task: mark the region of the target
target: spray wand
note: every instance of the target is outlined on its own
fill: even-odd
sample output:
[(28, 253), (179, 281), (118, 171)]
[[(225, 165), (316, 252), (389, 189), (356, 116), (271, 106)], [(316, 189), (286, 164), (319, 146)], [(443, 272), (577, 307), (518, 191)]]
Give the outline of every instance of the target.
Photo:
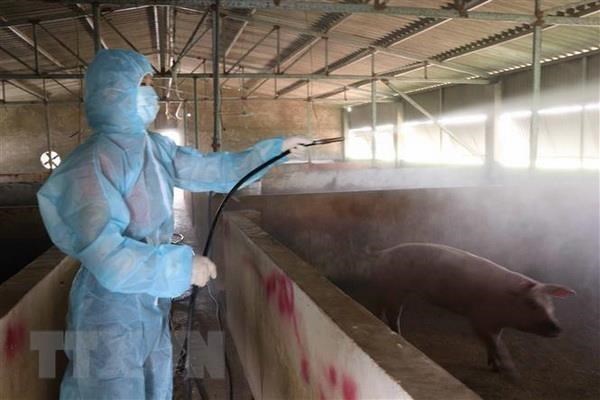
[[(242, 186), (251, 178), (259, 172), (287, 156), (290, 154), (290, 150), (286, 150), (253, 169), (240, 179), (226, 195), (220, 204), (212, 220), (206, 241), (202, 253), (204, 257), (208, 256), (215, 230), (225, 206), (229, 200), (237, 191)], [(188, 356), (190, 353), (190, 335), (192, 330), (194, 309), (199, 287), (195, 285), (193, 285), (188, 306), (186, 333), (184, 341), (177, 364), (177, 371), (185, 370), (185, 378), (187, 399), (191, 399), (191, 380), (190, 361)], [(344, 137), (336, 137), (314, 140), (310, 143), (300, 145), (307, 147), (322, 145), (344, 141)], [(225, 365), (228, 379), (229, 393), (229, 398), (233, 399), (233, 389), (230, 366), (225, 352)], [(223, 325), (218, 302), (211, 293), (210, 287), (210, 283), (207, 284), (210, 296), (216, 304), (218, 322), (221, 330)], [(209, 398), (205, 388), (200, 384), (198, 380), (194, 380), (197, 384), (197, 388), (203, 400)]]

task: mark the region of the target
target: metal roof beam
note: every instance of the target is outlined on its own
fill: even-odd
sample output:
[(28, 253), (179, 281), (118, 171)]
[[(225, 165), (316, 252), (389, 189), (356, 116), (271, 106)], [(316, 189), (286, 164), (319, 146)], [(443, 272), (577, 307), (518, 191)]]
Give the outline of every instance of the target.
[[(75, 12), (77, 13), (69, 12), (45, 15), (40, 16), (36, 18), (36, 22), (41, 23), (59, 22), (67, 20), (80, 19), (80, 18), (91, 17), (91, 14), (84, 11), (83, 13), (79, 12)], [(0, 28), (5, 27), (9, 27), (25, 25), (31, 25), (31, 18), (19, 18), (19, 19), (0, 21)], [(138, 9), (146, 8), (151, 6), (137, 6), (135, 7), (129, 7), (114, 9), (108, 12), (109, 14), (116, 13)]]
[(45, 101), (46, 99), (43, 93), (38, 90), (40, 89), (32, 85), (19, 82), (12, 80), (6, 80), (7, 83), (20, 90), (33, 96)]
[(171, 69), (175, 69), (179, 65), (181, 61), (191, 50), (194, 46), (204, 35), (210, 28), (209, 26), (200, 36), (196, 38), (197, 33), (203, 24), (207, 17), (210, 10), (206, 10), (197, 24), (193, 31), (188, 40), (182, 49), (176, 60), (171, 68)]
[[(29, 36), (19, 29), (12, 26), (6, 28), (32, 48), (35, 52), (36, 46), (33, 39), (29, 37)], [(37, 47), (37, 51), (55, 65), (61, 68), (65, 68), (64, 64), (63, 64), (46, 50), (38, 44)], [(4, 17), (0, 15), (0, 21), (6, 22), (8, 20)]]
[[(230, 41), (225, 47), (225, 49), (223, 53), (223, 57), (226, 58), (229, 54), (241, 36), (243, 32), (248, 25), (250, 21), (242, 21), (236, 32)], [(247, 15), (250, 18), (252, 18), (252, 15), (257, 11), (254, 9), (250, 9)]]
[[(275, 2), (271, 0), (223, 0), (222, 7), (227, 8), (271, 10), (278, 11), (298, 11), (328, 13), (354, 13), (379, 15), (423, 17), (446, 19), (462, 19), (492, 21), (531, 23), (537, 19), (535, 15), (518, 13), (463, 11), (452, 9), (446, 9), (415, 7), (392, 6), (386, 5), (377, 7), (375, 4), (333, 3), (314, 1), (297, 1)], [(213, 0), (103, 0), (102, 4), (122, 5), (163, 5), (180, 6), (194, 8), (211, 6), (214, 2)], [(586, 18), (559, 16), (544, 16), (547, 23), (563, 25), (600, 26), (600, 18)], [(71, 4), (76, 3), (94, 3), (98, 0), (59, 0), (63, 3)]]
[[(316, 71), (316, 73), (322, 73), (340, 69), (361, 61), (375, 52), (380, 52), (391, 55), (414, 61), (423, 62), (413, 57), (407, 56), (397, 50), (390, 48), (393, 46), (424, 31), (444, 23), (448, 20), (438, 20), (427, 18), (408, 24), (407, 26), (389, 33), (380, 39), (373, 42), (366, 41), (361, 39), (362, 44), (364, 48), (356, 51)], [(488, 72), (466, 67), (464, 68), (454, 65), (451, 69), (455, 70), (462, 69), (461, 72), (486, 77)], [(299, 81), (282, 89), (276, 94), (283, 95), (297, 89), (307, 83)], [(464, 5), (464, 10), (467, 11), (475, 8), (487, 3), (488, 1), (477, 0)], [(431, 60), (431, 63), (443, 68), (446, 66), (435, 60)], [(444, 9), (448, 9), (452, 5), (446, 5)], [(343, 40), (349, 43), (346, 37)], [(332, 38), (332, 34), (327, 37)]]
[(157, 34), (157, 47), (159, 54), (160, 61), (159, 64), (161, 72), (165, 72), (167, 64), (167, 48), (166, 44), (167, 40), (167, 15), (166, 10), (162, 7), (154, 7), (154, 19), (155, 27)]
[[(449, 60), (466, 55), (523, 37), (527, 36), (533, 33), (533, 26), (524, 24), (505, 31), (454, 49), (449, 50), (443, 53), (439, 54), (428, 60), (431, 63), (440, 62), (445, 66), (451, 66), (456, 64), (449, 62)], [(570, 13), (578, 17), (583, 17), (600, 11), (600, 1), (589, 1), (582, 2), (570, 3), (562, 11), (557, 7), (547, 10), (547, 12), (567, 12), (564, 10), (571, 10)], [(425, 68), (423, 63), (418, 62), (390, 71), (380, 74), (383, 76), (399, 76)], [(319, 95), (319, 98), (325, 98), (339, 94), (343, 91), (339, 90), (334, 90), (327, 93)], [(360, 87), (370, 83), (363, 80), (351, 84), (352, 87)], [(542, 28), (544, 30), (551, 29), (558, 25), (547, 25)], [(574, 4), (577, 7), (573, 8)]]
[(50, 31), (43, 25), (39, 23), (36, 25), (39, 27), (62, 47), (75, 57), (85, 66), (87, 66), (87, 64), (85, 60), (84, 60), (67, 45), (59, 38)]
[[(462, 84), (489, 84), (491, 81), (484, 79), (460, 79), (405, 77), (398, 77), (379, 75), (374, 76), (350, 74), (338, 75), (316, 74), (279, 74), (270, 72), (260, 73), (236, 73), (220, 74), (220, 76), (229, 79), (291, 79), (295, 80), (299, 79), (314, 80), (354, 80), (363, 79), (368, 81), (385, 79), (391, 81), (414, 82), (453, 83)], [(0, 80), (13, 79), (27, 80), (46, 79), (80, 79), (84, 75), (80, 73), (67, 74), (63, 73), (8, 73), (0, 72)], [(188, 78), (205, 79), (212, 79), (213, 73), (181, 73), (176, 76), (182, 79)], [(172, 75), (168, 73), (155, 74), (155, 78), (172, 78)]]
[[(283, 56), (279, 54), (267, 64), (271, 67), (277, 66), (280, 70), (283, 65), (288, 65), (283, 69), (283, 73), (290, 68), (306, 54), (322, 39), (349, 18), (350, 14), (327, 14), (321, 17), (317, 25), (323, 28), (319, 30), (309, 30), (309, 33), (297, 32), (301, 34), (306, 34), (309, 38), (298, 38), (292, 45), (293, 49)], [(253, 85), (247, 94), (250, 95), (255, 92), (267, 82), (267, 80), (262, 80)], [(297, 43), (298, 41), (303, 41), (299, 46)], [(281, 28), (281, 23), (276, 24)]]
[[(323, 32), (312, 29), (300, 28), (296, 26), (279, 22), (279, 20), (272, 18), (267, 18), (256, 16), (251, 19), (233, 15), (227, 15), (227, 18), (237, 20), (250, 22), (267, 26), (278, 25), (283, 29), (297, 33), (314, 37), (307, 43), (307, 47), (314, 44), (320, 40), (326, 38), (329, 40), (348, 45), (364, 48), (374, 49), (378, 52), (410, 60), (421, 61), (413, 57), (408, 56), (401, 51), (392, 48), (375, 45), (370, 40), (353, 35), (345, 34), (338, 34), (334, 32)], [(455, 70), (461, 69), (462, 72), (482, 76), (486, 76), (486, 71), (480, 70), (470, 67), (459, 65), (442, 65), (438, 65), (443, 68)], [(289, 61), (285, 56), (282, 59), (282, 63)], [(296, 54), (300, 53), (303, 49), (299, 48)], [(431, 60), (432, 65), (437, 61)], [(419, 32), (413, 33), (418, 35)]]
[[(88, 3), (84, 1), (82, 2), (68, 2), (72, 4), (68, 7), (84, 19), (85, 23), (83, 25), (90, 36), (94, 41), (95, 35), (95, 29), (93, 20), (92, 15), (85, 10), (81, 4)], [(107, 49), (108, 47), (106, 43), (100, 35), (99, 41), (100, 39), (100, 44), (102, 48)], [(98, 2), (88, 2), (90, 3), (96, 3)]]

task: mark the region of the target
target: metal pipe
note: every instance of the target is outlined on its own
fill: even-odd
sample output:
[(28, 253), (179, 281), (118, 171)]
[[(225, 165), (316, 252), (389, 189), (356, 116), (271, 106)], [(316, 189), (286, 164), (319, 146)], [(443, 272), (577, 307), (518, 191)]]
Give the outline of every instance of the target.
[(45, 100), (43, 102), (46, 133), (47, 143), (47, 154), (48, 154), (50, 170), (52, 171), (54, 168), (53, 164), (52, 149), (51, 135), (50, 128), (50, 123), (48, 105), (45, 79), (42, 82), (43, 91)]
[(329, 49), (328, 42), (329, 42), (328, 38), (324, 38), (324, 49), (325, 55), (324, 53), (325, 62), (324, 60), (325, 64), (324, 68), (326, 70), (324, 71), (326, 75), (329, 75)]
[[(313, 103), (345, 105), (357, 106), (363, 104), (370, 104), (370, 98), (363, 97), (345, 100), (341, 99), (311, 99)], [(251, 97), (247, 98), (237, 97), (221, 97), (222, 102), (230, 101), (239, 102), (245, 100), (278, 101), (278, 100), (271, 97)], [(18, 101), (7, 101), (2, 103), (2, 106), (18, 106), (43, 104), (43, 101)], [(52, 101), (48, 101), (48, 104), (81, 104), (83, 100), (54, 100)], [(284, 98), (284, 100), (297, 101), (307, 101), (306, 97), (293, 97), (288, 98)], [(186, 99), (175, 101), (158, 100), (162, 105), (163, 103), (184, 102), (189, 101)], [(198, 98), (199, 101), (213, 101), (212, 97), (203, 96)], [(392, 99), (387, 99), (385, 100), (380, 100), (379, 103), (385, 102), (390, 103), (396, 102)], [(11, 81), (6, 81), (6, 83), (13, 85)], [(41, 94), (38, 96), (31, 93), (34, 96), (42, 98)]]
[(485, 141), (485, 163), (488, 177), (491, 177), (494, 171), (495, 163), (496, 139), (500, 131), (500, 117), (502, 110), (502, 80), (493, 85), (493, 100), (490, 109), (490, 117), (486, 120)]
[[(437, 78), (405, 77), (401, 76), (397, 77), (380, 75), (374, 77), (366, 75), (350, 75), (300, 74), (280, 74), (261, 72), (257, 73), (245, 72), (241, 73), (230, 73), (222, 75), (228, 79), (262, 79), (323, 80), (365, 80), (369, 81), (376, 80), (384, 80), (414, 83), (422, 82), (460, 84), (486, 85), (490, 83), (490, 80), (482, 79), (455, 79)], [(41, 79), (80, 79), (85, 74), (77, 73), (42, 73), (38, 74), (30, 73), (14, 73), (0, 72), (0, 79), (38, 80)], [(180, 79), (191, 78), (206, 80), (212, 79), (214, 75), (210, 73), (181, 73), (177, 75)], [(156, 79), (165, 79), (172, 78), (171, 73), (158, 73), (153, 77)], [(4, 50), (1, 46), (0, 50)]]
[[(54, 40), (62, 47), (79, 60), (82, 64), (87, 66), (87, 64), (85, 60), (84, 60), (68, 46), (59, 38), (41, 24), (38, 23), (37, 26), (40, 28), (49, 36)], [(111, 26), (113, 25), (109, 23)]]
[[(541, 82), (541, 56), (542, 34), (542, 23), (540, 19), (536, 23), (534, 28), (533, 41), (532, 67), (533, 71), (532, 83), (533, 89), (531, 105), (529, 152), (529, 165), (530, 169), (535, 169), (538, 153), (539, 118), (539, 117)], [(535, 0), (535, 9), (536, 15), (540, 13), (541, 0)]]
[(420, 112), (430, 121), (444, 131), (451, 138), (458, 144), (467, 150), (473, 155), (477, 155), (477, 151), (471, 148), (467, 145), (461, 142), (456, 136), (453, 132), (443, 125), (438, 122), (433, 115), (429, 112), (417, 102), (405, 93), (395, 87), (385, 80), (381, 81), (393, 91), (401, 97), (408, 103)]
[[(585, 106), (582, 106), (580, 114), (580, 146), (579, 150), (580, 164), (580, 168), (584, 168), (585, 148), (585, 143), (586, 113)], [(588, 61), (587, 57), (583, 57), (581, 61), (581, 85), (582, 103), (585, 104), (587, 99), (586, 90), (587, 86), (588, 68)]]
[[(277, 30), (277, 27), (274, 27), (268, 32), (244, 53), (227, 71), (227, 73), (229, 73), (237, 66), (255, 49), (267, 39), (270, 34)], [(214, 41), (213, 44), (214, 46)]]
[(34, 50), (34, 68), (36, 73), (40, 73), (39, 64), (39, 52), (37, 32), (36, 24), (34, 21), (32, 24), (33, 50)]
[[(377, 95), (376, 85), (377, 81), (372, 79), (371, 86), (371, 121), (372, 141), (371, 145), (372, 155), (372, 162), (374, 162), (376, 158), (376, 142), (377, 120), (377, 104), (376, 93)], [(375, 53), (371, 57), (371, 75), (375, 77)]]
[[(28, 64), (13, 53), (0, 45), (0, 50), (5, 53), (25, 67), (30, 70), (36, 73), (35, 69)], [(4, 79), (20, 79), (18, 78), (1, 78)], [(39, 76), (37, 73), (34, 75)]]
[(219, 13), (220, 9), (220, 0), (215, 0), (212, 6), (212, 36), (213, 56), (212, 60), (213, 76), (213, 136), (212, 147), (215, 152), (219, 151), (221, 146), (221, 133), (220, 92), (219, 79), (220, 75), (219, 66), (219, 50), (220, 40), (219, 36), (220, 30), (219, 22), (220, 17)]
[(196, 77), (193, 80), (193, 89), (194, 119), (194, 140), (195, 148), (198, 149), (200, 148), (199, 139), (199, 121), (198, 104), (197, 81)]
[(92, 5), (93, 30), (94, 48), (96, 54), (102, 47), (101, 43), (100, 22), (99, 24), (100, 18), (100, 5), (96, 2), (93, 2)]
[[(5, 81), (7, 83), (14, 87), (42, 100), (45, 100), (44, 95), (37, 92), (24, 86), (25, 85), (9, 80)], [(4, 104), (9, 104), (5, 102)]]
[[(191, 49), (195, 43), (194, 39), (197, 33), (207, 17), (210, 10), (207, 10), (202, 16), (187, 41), (176, 60), (172, 68), (177, 67), (181, 61), (187, 54)], [(200, 36), (202, 37), (206, 31)]]
[[(324, 13), (353, 13), (421, 17), (451, 19), (462, 19), (530, 23), (536, 18), (528, 14), (496, 12), (459, 11), (454, 9), (446, 9), (415, 7), (391, 6), (377, 7), (373, 4), (359, 3), (333, 3), (314, 1), (297, 1), (275, 2), (268, 0), (222, 0), (222, 6), (225, 8), (273, 10), (279, 11), (284, 10), (289, 10)], [(196, 9), (200, 7), (209, 7), (213, 5), (213, 0), (146, 0), (143, 4), (167, 5), (188, 7)], [(600, 18), (584, 19), (576, 17), (550, 16), (546, 19), (551, 24), (596, 26), (600, 25)], [(127, 5), (139, 5), (137, 0), (103, 0), (102, 4)], [(94, 0), (65, 0), (61, 2), (69, 4), (94, 2)]]
[[(285, 57), (285, 62), (291, 62), (283, 69), (283, 73), (288, 70), (300, 60), (319, 42), (321, 38), (313, 38), (309, 45), (308, 45), (303, 49), (298, 50), (291, 53)], [(269, 79), (264, 79), (256, 84), (249, 90), (248, 95), (249, 96), (251, 95), (266, 83)]]
[(158, 20), (159, 43), (160, 63), (160, 71), (164, 73), (167, 68), (167, 43), (168, 29), (167, 25), (168, 13), (168, 5), (166, 10), (165, 7), (161, 7), (157, 10), (159, 19)]
[[(223, 55), (224, 59), (228, 56), (230, 52), (233, 48), (241, 36), (243, 32), (248, 25), (250, 21), (243, 21), (241, 26), (238, 29), (236, 33), (230, 42), (225, 50)], [(250, 14), (254, 14), (254, 10), (253, 9)]]

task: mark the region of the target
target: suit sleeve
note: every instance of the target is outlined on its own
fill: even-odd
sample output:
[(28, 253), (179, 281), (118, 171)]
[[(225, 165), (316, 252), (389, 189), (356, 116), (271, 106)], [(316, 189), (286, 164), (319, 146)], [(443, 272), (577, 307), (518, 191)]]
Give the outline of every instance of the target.
[[(158, 134), (153, 134), (153, 138), (159, 145), (163, 162), (172, 176), (174, 185), (180, 188), (194, 192), (212, 191), (222, 193), (226, 193), (246, 174), (264, 162), (281, 153), (282, 149), (283, 138), (279, 138), (264, 140), (241, 152), (228, 152), (202, 153), (190, 147), (177, 146), (167, 138)], [(260, 180), (271, 168), (266, 168), (249, 180), (247, 184)], [(283, 160), (275, 164), (280, 164)]]

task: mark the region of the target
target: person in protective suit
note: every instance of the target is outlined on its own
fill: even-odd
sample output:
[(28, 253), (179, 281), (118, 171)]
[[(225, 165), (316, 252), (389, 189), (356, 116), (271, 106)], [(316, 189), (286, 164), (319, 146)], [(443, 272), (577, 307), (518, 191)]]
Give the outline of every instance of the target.
[(191, 148), (178, 146), (168, 138), (146, 129), (156, 116), (159, 107), (157, 93), (148, 84), (152, 69), (146, 58), (135, 52), (123, 50), (101, 50), (88, 68), (85, 79), (85, 109), (88, 122), (93, 131), (89, 139), (73, 151), (52, 174), (38, 192), (39, 207), (45, 225), (54, 244), (65, 253), (80, 261), (82, 266), (77, 273), (71, 288), (65, 345), (69, 363), (61, 385), (61, 399), (170, 399), (172, 395), (172, 351), (168, 320), (171, 298), (179, 296), (192, 284), (203, 286), (216, 275), (216, 267), (207, 257), (195, 256), (190, 246), (170, 244), (173, 231), (173, 188), (177, 187), (196, 192), (204, 191), (227, 192), (239, 179), (256, 166), (288, 149), (298, 153), (309, 140), (297, 137), (265, 140), (242, 152), (203, 154)]

